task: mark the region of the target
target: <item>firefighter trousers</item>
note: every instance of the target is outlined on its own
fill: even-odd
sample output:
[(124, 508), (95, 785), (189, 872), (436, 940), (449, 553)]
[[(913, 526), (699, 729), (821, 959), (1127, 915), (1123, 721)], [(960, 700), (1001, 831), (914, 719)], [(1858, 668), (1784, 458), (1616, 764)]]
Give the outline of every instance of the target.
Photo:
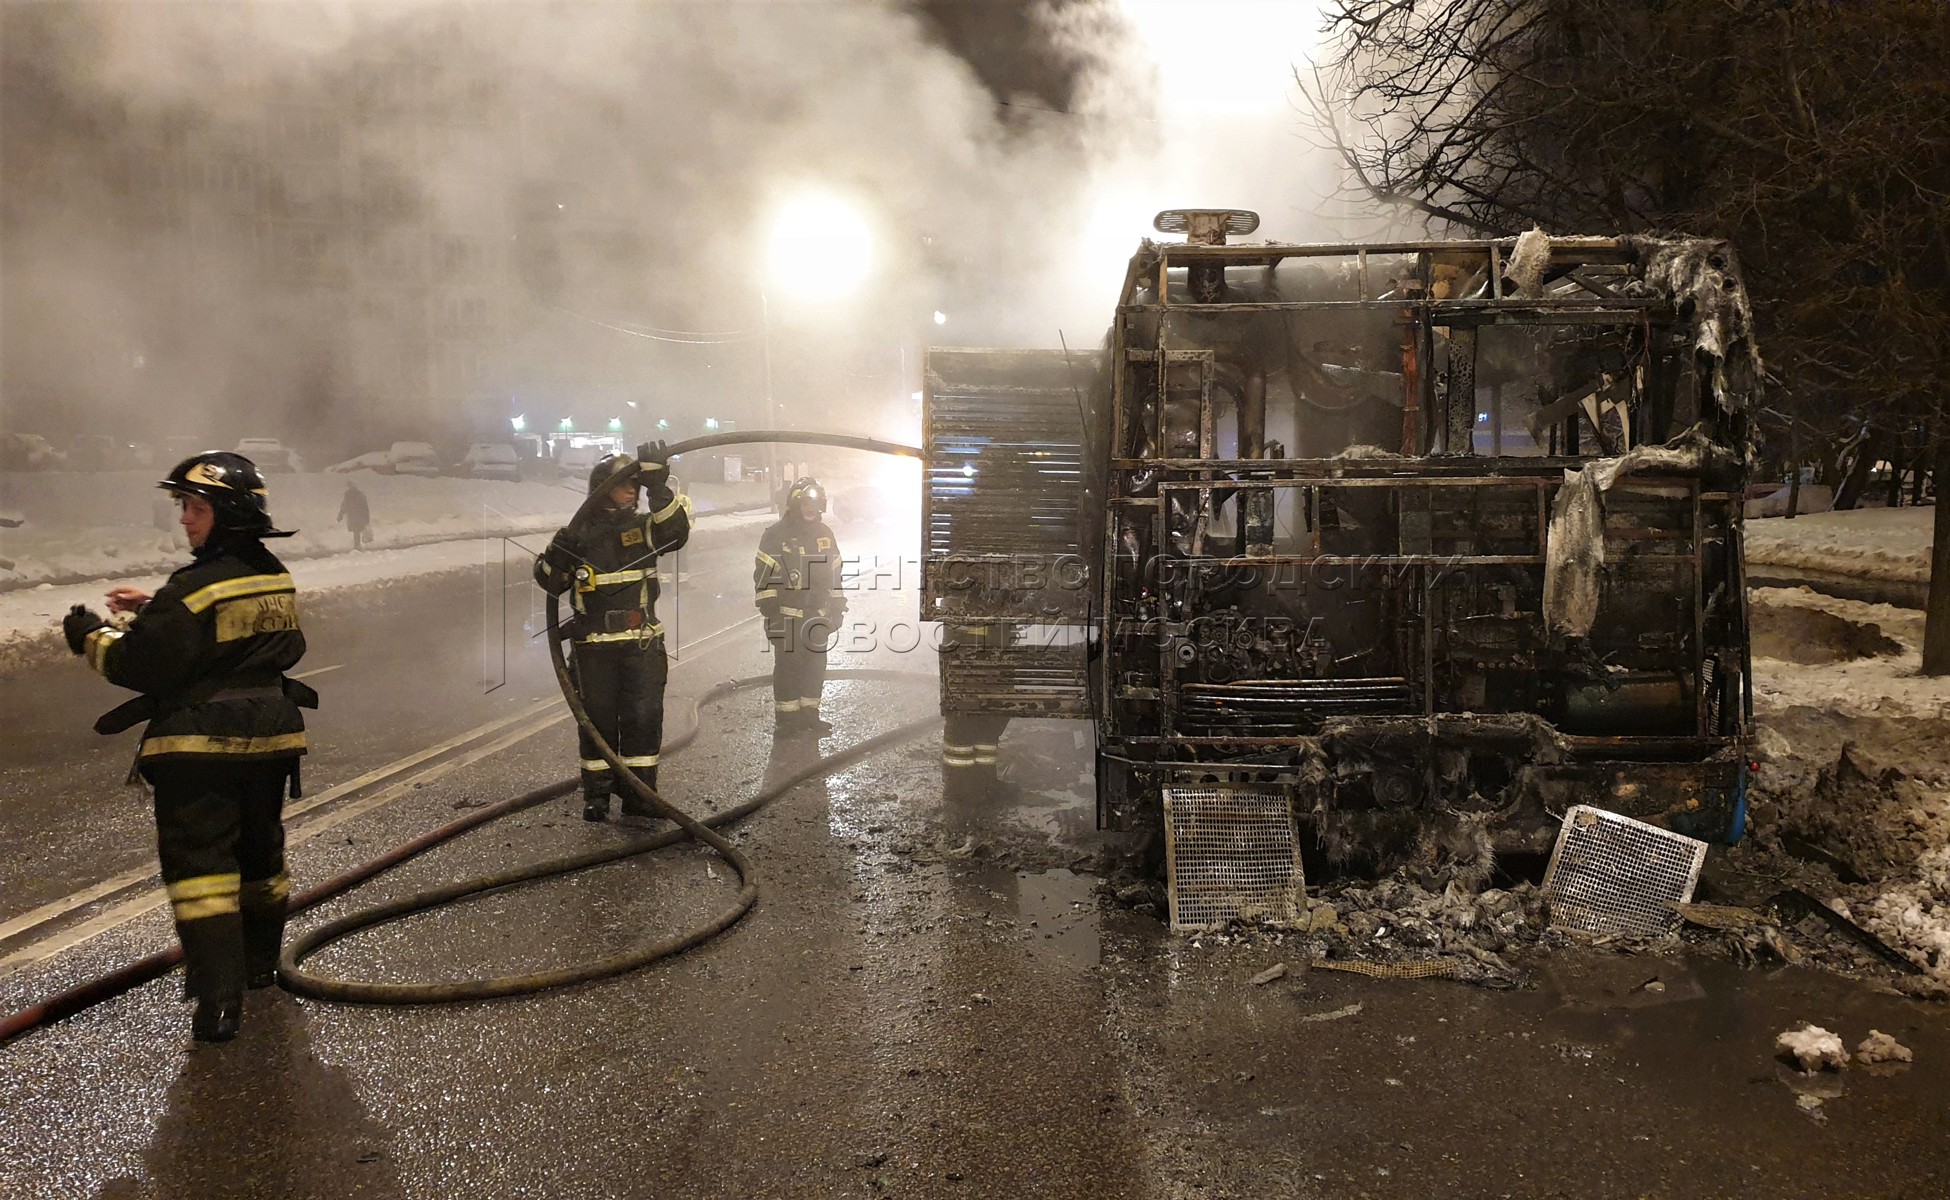
[[(663, 641), (659, 638), (646, 642), (581, 643), (574, 646), (571, 672), (577, 691), (595, 727), (627, 766), (653, 787), (661, 748), (668, 665)], [(579, 730), (580, 768), (585, 795), (606, 797), (619, 789), (608, 764), (600, 755), (586, 730)]]
[(999, 741), (1009, 720), (1008, 716), (982, 713), (945, 713), (941, 754), (945, 789), (951, 798), (974, 798), (997, 782)]
[(268, 984), (280, 954), (289, 888), (285, 867), (282, 808), (294, 759), (229, 762), (207, 760), (164, 761), (145, 764), (144, 774), (154, 788), (154, 807), (161, 874), (184, 953), (187, 996), (198, 1000), (240, 996), (249, 981)]
[(810, 637), (788, 625), (788, 635), (771, 641), (774, 658), (773, 683), (775, 718), (780, 724), (789, 725), (818, 718), (828, 663), (828, 640), (815, 634)]

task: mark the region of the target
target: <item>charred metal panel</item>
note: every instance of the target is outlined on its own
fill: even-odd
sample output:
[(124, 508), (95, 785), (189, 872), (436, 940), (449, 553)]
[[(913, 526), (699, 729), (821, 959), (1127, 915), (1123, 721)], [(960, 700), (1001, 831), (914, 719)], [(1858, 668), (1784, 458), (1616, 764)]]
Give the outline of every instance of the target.
[(926, 372), (925, 421), (926, 476), (922, 596), (924, 619), (1082, 620), (1088, 616), (1090, 565), (1081, 554), (1090, 488), (1083, 455), (1086, 396), (1094, 385), (1095, 358), (1041, 350), (934, 349), (929, 350)]
[(1391, 841), (1424, 846), (1429, 833), (1531, 847), (1556, 828), (1548, 813), (1588, 798), (1699, 837), (1737, 838), (1748, 692), (1739, 538), (1747, 407), (1755, 376), (1749, 318), (1730, 252), (1715, 242), (1530, 238), (1521, 250), (1511, 241), (1354, 247), (1146, 245), (1131, 269), (1107, 356), (1110, 443), (1095, 602), (1102, 643), (1091, 676), (1099, 727), (1099, 818), (1109, 827), (1156, 821), (1159, 788), (1229, 782), (1290, 786), (1315, 830), (1343, 859), (1385, 863)]

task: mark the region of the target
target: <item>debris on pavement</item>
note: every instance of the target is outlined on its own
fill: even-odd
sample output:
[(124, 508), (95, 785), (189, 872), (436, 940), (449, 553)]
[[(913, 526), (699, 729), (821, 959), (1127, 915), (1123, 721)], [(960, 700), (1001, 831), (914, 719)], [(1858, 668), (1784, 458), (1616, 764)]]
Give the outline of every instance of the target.
[(1285, 976), (1289, 970), (1285, 962), (1279, 962), (1256, 975), (1251, 980), (1252, 985), (1257, 987), (1269, 984)]
[(1869, 1035), (1857, 1046), (1856, 1059), (1864, 1065), (1889, 1062), (1899, 1062), (1908, 1063), (1913, 1061), (1913, 1052), (1889, 1035), (1871, 1028)]
[(1297, 1019), (1302, 1023), (1317, 1023), (1337, 1020), (1356, 1015), (1362, 1011), (1364, 1006), (1362, 1002), (1356, 1002), (1337, 1009), (1316, 1013), (1304, 1014)]
[(1800, 1029), (1786, 1031), (1778, 1035), (1775, 1042), (1776, 1053), (1786, 1058), (1792, 1058), (1804, 1072), (1845, 1069), (1849, 1062), (1849, 1055), (1839, 1036), (1814, 1024), (1806, 1024)]

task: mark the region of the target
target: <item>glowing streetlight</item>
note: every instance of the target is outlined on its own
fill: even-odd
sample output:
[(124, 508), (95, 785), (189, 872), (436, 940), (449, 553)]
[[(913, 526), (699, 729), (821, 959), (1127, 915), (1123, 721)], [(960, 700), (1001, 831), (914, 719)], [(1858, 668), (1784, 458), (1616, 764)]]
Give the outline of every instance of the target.
[(938, 326), (945, 325), (947, 318), (946, 314), (939, 310), (935, 310), (932, 315), (934, 323)]
[(561, 418), (558, 424), (559, 430), (566, 432), (573, 430), (573, 423), (570, 417), (565, 416)]
[(715, 431), (719, 429), (719, 423), (717, 419), (713, 418), (706, 418), (704, 422), (704, 428), (708, 431)]
[(660, 418), (656, 421), (655, 426), (658, 431), (667, 431), (670, 427), (669, 420)]
[(518, 414), (510, 418), (510, 422), (513, 432), (518, 433), (524, 431), (526, 426), (525, 415)]
[(873, 238), (869, 222), (857, 206), (829, 192), (807, 191), (791, 196), (773, 215), (769, 239), (768, 274), (773, 285), (803, 300), (831, 300), (855, 290), (872, 270)]
[(623, 425), (620, 417), (613, 417), (608, 420), (607, 429), (612, 432), (622, 431)]

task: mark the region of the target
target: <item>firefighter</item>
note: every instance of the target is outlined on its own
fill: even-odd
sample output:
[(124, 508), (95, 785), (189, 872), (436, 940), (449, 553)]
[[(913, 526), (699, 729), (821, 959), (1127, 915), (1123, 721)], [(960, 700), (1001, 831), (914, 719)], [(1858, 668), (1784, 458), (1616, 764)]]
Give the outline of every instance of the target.
[(847, 604), (840, 589), (841, 561), (834, 533), (821, 518), (827, 507), (826, 490), (812, 477), (801, 477), (788, 488), (784, 516), (764, 532), (755, 558), (755, 597), (774, 656), (773, 682), (776, 731), (830, 733), (832, 726), (819, 716), (830, 641)]
[[(562, 631), (573, 642), (571, 672), (578, 694), (594, 725), (629, 769), (654, 791), (662, 739), (664, 695), (668, 669), (662, 626), (656, 619), (657, 557), (682, 548), (690, 532), (690, 501), (672, 490), (662, 442), (640, 446), (638, 457), (615, 453), (602, 458), (590, 472), (589, 493), (600, 498), (583, 517), (558, 531), (534, 566), (535, 581), (553, 596), (568, 593), (573, 614)], [(610, 795), (620, 794), (625, 816), (653, 816), (655, 811), (617, 781), (586, 730), (579, 731), (585, 821), (600, 822), (608, 818)], [(639, 489), (648, 494), (648, 516), (638, 509)]]
[(110, 682), (142, 693), (96, 721), (97, 732), (117, 733), (147, 719), (135, 769), (153, 788), (160, 868), (184, 954), (187, 997), (196, 1001), (191, 1030), (196, 1041), (226, 1042), (239, 1031), (244, 990), (274, 983), (284, 926), (288, 890), (281, 814), (285, 795), (300, 796), (298, 762), (307, 749), (301, 707), (316, 707), (316, 692), (284, 675), (305, 653), (294, 584), (263, 540), (291, 536), (271, 526), (264, 477), (249, 459), (232, 453), (207, 452), (185, 459), (158, 485), (176, 498), (193, 557), (152, 596), (124, 585), (107, 593), (110, 612), (135, 614), (123, 629), (78, 604), (62, 622), (68, 645)]
[[(944, 721), (941, 755), (945, 798), (954, 801), (971, 800), (1000, 794), (998, 771), (999, 742), (1010, 717), (991, 713), (955, 711), (956, 700), (950, 695), (949, 682), (960, 673), (945, 668), (941, 673), (943, 688), (941, 702)], [(949, 624), (945, 627), (941, 653), (948, 656), (990, 648), (1004, 648), (1014, 643), (1012, 627), (999, 623), (975, 624)]]

